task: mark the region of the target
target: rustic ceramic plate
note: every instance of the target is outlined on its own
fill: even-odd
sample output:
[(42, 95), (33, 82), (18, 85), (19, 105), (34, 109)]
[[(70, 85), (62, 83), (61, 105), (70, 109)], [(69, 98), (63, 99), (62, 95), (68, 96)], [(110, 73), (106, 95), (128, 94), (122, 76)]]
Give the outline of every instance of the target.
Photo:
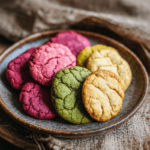
[(146, 96), (148, 89), (148, 77), (145, 69), (141, 62), (134, 53), (130, 51), (130, 50), (120, 43), (114, 40), (109, 38), (102, 35), (84, 31), (76, 31), (81, 34), (88, 37), (91, 42), (91, 45), (96, 45), (94, 44), (102, 43), (113, 47), (117, 49), (121, 55), (129, 64), (131, 68), (133, 77), (131, 84), (125, 93), (125, 97), (123, 102), (123, 106), (119, 114), (114, 118), (106, 122), (98, 122), (94, 121), (90, 123), (86, 124), (76, 125), (71, 124), (58, 117), (54, 119), (50, 120), (42, 120), (36, 119), (27, 115), (22, 109), (19, 103), (19, 93), (13, 89), (7, 81), (5, 77), (5, 71), (9, 62), (16, 57), (30, 48), (34, 46), (39, 46), (47, 42), (51, 36), (54, 36), (55, 34), (65, 30), (57, 30), (53, 31), (48, 31), (35, 34), (28, 37), (16, 43), (7, 49), (1, 56), (0, 63), (1, 61), (0, 68), (0, 104), (4, 111), (11, 117), (16, 121), (29, 129), (47, 134), (50, 133), (54, 135), (59, 137), (70, 138), (77, 138), (100, 134), (100, 133), (105, 132), (125, 122), (134, 115), (137, 111), (142, 105)]

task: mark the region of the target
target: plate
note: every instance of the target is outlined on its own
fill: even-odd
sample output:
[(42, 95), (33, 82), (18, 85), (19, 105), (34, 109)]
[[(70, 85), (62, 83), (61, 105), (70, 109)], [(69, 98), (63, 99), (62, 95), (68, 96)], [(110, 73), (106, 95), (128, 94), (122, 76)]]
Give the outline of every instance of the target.
[(132, 81), (128, 89), (126, 90), (122, 108), (119, 114), (114, 118), (106, 122), (98, 122), (94, 121), (90, 123), (86, 124), (75, 125), (71, 124), (64, 120), (59, 117), (51, 120), (42, 120), (31, 117), (26, 114), (22, 109), (19, 102), (19, 92), (15, 91), (6, 80), (5, 73), (8, 63), (19, 55), (24, 52), (28, 49), (35, 46), (39, 46), (47, 42), (51, 36), (53, 36), (59, 32), (65, 31), (67, 30), (55, 30), (51, 31), (47, 31), (39, 33), (34, 34), (27, 37), (16, 43), (10, 47), (1, 55), (0, 62), (0, 105), (3, 110), (11, 117), (20, 124), (31, 130), (45, 134), (51, 134), (58, 137), (69, 138), (78, 138), (96, 135), (100, 134), (116, 127), (125, 122), (133, 116), (143, 104), (148, 90), (148, 76), (146, 71), (143, 65), (136, 55), (130, 50), (122, 44), (112, 39), (102, 35), (90, 32), (77, 30), (75, 31), (87, 37), (90, 41), (92, 46), (99, 43), (111, 46), (117, 49), (120, 54), (129, 64), (131, 68), (132, 74), (133, 76)]

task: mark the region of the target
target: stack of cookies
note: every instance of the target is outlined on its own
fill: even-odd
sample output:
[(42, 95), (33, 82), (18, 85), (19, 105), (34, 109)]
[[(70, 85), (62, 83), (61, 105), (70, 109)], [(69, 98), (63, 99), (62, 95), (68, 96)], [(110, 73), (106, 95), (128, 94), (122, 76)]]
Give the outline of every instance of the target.
[(99, 121), (105, 121), (109, 120), (117, 115), (121, 109), (124, 97), (124, 93), (131, 83), (132, 75), (130, 67), (126, 61), (121, 57), (116, 49), (100, 44), (93, 46), (90, 45), (90, 41), (85, 37), (71, 30), (64, 32), (58, 33), (55, 37), (51, 37), (47, 43), (39, 47), (33, 47), (10, 62), (6, 71), (6, 78), (13, 88), (20, 92), (19, 101), (23, 109), (28, 115), (41, 119), (51, 119), (58, 116), (74, 124), (81, 124), (91, 122), (93, 119)]

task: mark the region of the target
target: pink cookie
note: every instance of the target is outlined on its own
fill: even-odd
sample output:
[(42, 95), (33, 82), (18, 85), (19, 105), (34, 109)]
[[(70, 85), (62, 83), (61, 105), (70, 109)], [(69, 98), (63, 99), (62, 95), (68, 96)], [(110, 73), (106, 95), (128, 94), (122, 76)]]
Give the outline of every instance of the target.
[(76, 65), (76, 58), (67, 47), (61, 44), (53, 43), (50, 43), (43, 45), (38, 48), (37, 49), (31, 56), (29, 63), (29, 65), (30, 73), (34, 80), (41, 84), (42, 85), (46, 86), (50, 86), (53, 78), (58, 71), (64, 68), (68, 68)]
[(22, 86), (27, 82), (33, 79), (32, 78), (30, 75), (29, 70), (29, 59), (31, 55), (35, 50), (38, 47), (34, 47), (32, 48), (31, 48), (24, 53), (19, 56), (11, 61), (8, 65), (8, 67), (6, 71), (6, 77), (8, 81), (14, 89), (19, 90), (21, 90)]
[(42, 87), (41, 86), (37, 84), (32, 82), (28, 82), (22, 87), (20, 95), (19, 94), (19, 98), (20, 104), (21, 104), (24, 111), (31, 116), (33, 116), (40, 119), (51, 119), (57, 116), (57, 115), (52, 105), (52, 104), (50, 96), (50, 90), (47, 90)]
[(50, 41), (53, 43), (59, 43), (64, 45), (68, 47), (75, 56), (77, 56), (80, 51), (86, 47), (91, 46), (90, 42), (87, 38), (82, 35), (75, 32), (71, 30), (70, 31), (62, 32), (58, 33), (55, 37), (50, 38)]

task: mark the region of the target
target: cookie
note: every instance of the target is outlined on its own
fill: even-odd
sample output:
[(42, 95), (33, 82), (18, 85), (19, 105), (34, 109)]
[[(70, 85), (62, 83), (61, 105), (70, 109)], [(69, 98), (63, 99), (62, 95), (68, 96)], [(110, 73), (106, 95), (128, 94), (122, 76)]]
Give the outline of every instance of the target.
[(90, 122), (91, 120), (90, 116), (89, 116), (84, 107), (82, 101), (82, 94), (81, 96), (82, 89), (82, 85), (86, 77), (92, 73), (87, 69), (82, 67), (77, 66), (69, 68), (60, 70), (56, 75), (53, 80), (52, 87), (52, 93), (51, 91), (52, 97), (52, 102), (55, 109), (59, 116), (68, 121), (74, 124), (81, 124)]
[(50, 96), (49, 90), (48, 90), (41, 86), (37, 84), (32, 82), (27, 82), (22, 88), (19, 97), (19, 101), (22, 106), (23, 110), (29, 115), (39, 119), (51, 119), (57, 116), (57, 114), (52, 105), (51, 99)]
[(68, 47), (75, 56), (77, 56), (80, 51), (86, 47), (91, 45), (89, 40), (85, 37), (82, 35), (71, 30), (70, 31), (62, 32), (58, 33), (55, 37), (50, 38), (50, 41), (53, 43), (59, 43), (64, 45)]
[(8, 65), (8, 68), (6, 70), (6, 77), (8, 81), (14, 89), (18, 90), (20, 91), (23, 85), (27, 82), (31, 80), (32, 80), (32, 79), (29, 72), (29, 59), (31, 55), (35, 50), (38, 47), (34, 47), (32, 48), (31, 48), (24, 53), (19, 56), (11, 61)]
[(53, 43), (48, 43), (50, 44), (46, 44), (39, 47), (31, 56), (29, 63), (30, 75), (31, 73), (32, 78), (40, 84), (46, 86), (50, 86), (53, 78), (58, 71), (63, 68), (66, 68), (77, 65), (76, 64), (76, 58), (67, 47), (61, 44)]
[(119, 112), (121, 110), (124, 96), (124, 91), (122, 86), (121, 81), (117, 75), (112, 72), (104, 70), (101, 70), (94, 72), (89, 76), (88, 76), (84, 82), (82, 89), (82, 93), (83, 103), (87, 111), (92, 118), (98, 121), (107, 121), (116, 116)]
[(87, 47), (80, 52), (77, 57), (77, 65), (80, 66), (85, 67), (87, 62), (88, 57), (95, 51), (103, 49), (107, 49), (105, 48), (116, 51), (114, 48), (106, 46), (107, 45), (98, 44), (90, 47)]
[(125, 91), (129, 86), (131, 82), (132, 76), (131, 70), (129, 64), (121, 57), (117, 51), (113, 51), (108, 49), (101, 49), (103, 50), (99, 50), (92, 53), (88, 59), (86, 67), (92, 72), (99, 70), (106, 70), (114, 72), (114, 73), (120, 77), (124, 90)]

